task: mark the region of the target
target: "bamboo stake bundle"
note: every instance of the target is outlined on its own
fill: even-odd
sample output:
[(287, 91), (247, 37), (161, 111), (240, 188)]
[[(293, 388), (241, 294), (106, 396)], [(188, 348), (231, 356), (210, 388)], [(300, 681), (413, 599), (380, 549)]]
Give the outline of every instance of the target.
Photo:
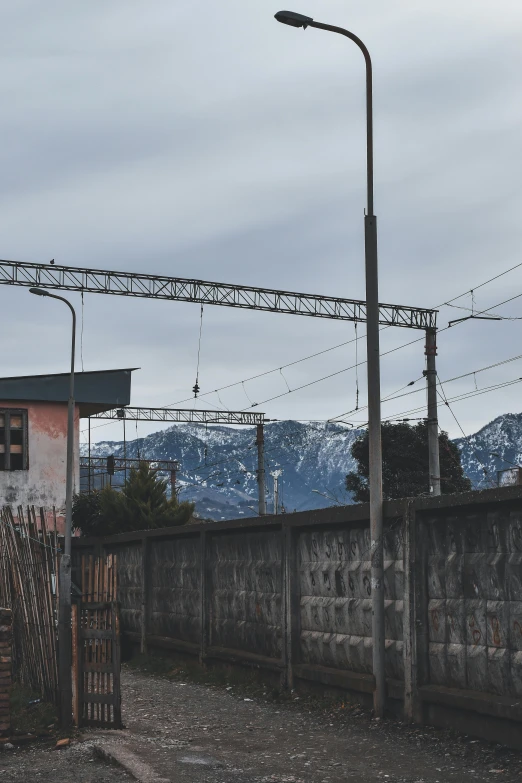
[(55, 535), (49, 534), (43, 509), (39, 511), (40, 527), (37, 523), (37, 515), (33, 506), (25, 511), (19, 506), (16, 519), (9, 507), (0, 508), (0, 604), (12, 609), (14, 646), (13, 659), (14, 676), (46, 698), (56, 703), (58, 697), (56, 600), (58, 554)]

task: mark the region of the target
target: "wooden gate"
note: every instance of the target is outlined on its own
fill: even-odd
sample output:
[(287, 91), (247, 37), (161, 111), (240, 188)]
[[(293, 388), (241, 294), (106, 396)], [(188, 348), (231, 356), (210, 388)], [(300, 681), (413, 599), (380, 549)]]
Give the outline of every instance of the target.
[(104, 557), (83, 555), (81, 562), (81, 599), (73, 607), (73, 716), (77, 726), (92, 726), (117, 729), (121, 727), (120, 658), (120, 640), (119, 609), (117, 601), (117, 564), (116, 555), (110, 554)]

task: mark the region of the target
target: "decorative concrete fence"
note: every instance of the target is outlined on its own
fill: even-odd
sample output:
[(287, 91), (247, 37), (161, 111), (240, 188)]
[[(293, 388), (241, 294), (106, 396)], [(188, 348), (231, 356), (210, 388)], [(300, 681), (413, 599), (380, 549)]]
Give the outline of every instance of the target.
[(0, 740), (5, 737), (9, 737), (11, 728), (10, 717), (10, 693), (12, 681), (11, 680), (11, 663), (12, 623), (11, 610), (0, 608)]
[[(315, 687), (340, 689), (369, 702), (373, 690), (372, 657), (369, 509), (366, 504), (276, 516), (126, 534), (102, 539), (76, 539), (73, 543), (76, 563), (83, 552), (118, 552), (119, 593), (123, 636), (142, 649), (163, 648), (197, 656), (201, 662), (221, 661), (253, 666), (276, 673), (287, 688), (306, 683)], [(384, 564), (385, 571), (386, 669), (389, 707), (409, 720), (448, 726), (522, 748), (522, 487), (506, 487), (482, 492), (385, 503)]]

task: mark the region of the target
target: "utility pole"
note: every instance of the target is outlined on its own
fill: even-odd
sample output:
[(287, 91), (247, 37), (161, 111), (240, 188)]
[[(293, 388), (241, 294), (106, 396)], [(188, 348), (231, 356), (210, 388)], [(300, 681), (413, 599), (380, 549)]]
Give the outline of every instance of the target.
[(430, 495), (441, 496), (439, 441), (437, 387), (436, 357), (437, 353), (436, 336), (436, 329), (426, 329), (426, 345), (425, 349), (426, 359), (426, 372), (428, 407), (428, 439), (429, 461), (429, 487)]
[(266, 515), (266, 491), (265, 476), (264, 453), (264, 424), (258, 424), (256, 441), (258, 456), (258, 467), (257, 471), (259, 503), (258, 505), (260, 517)]

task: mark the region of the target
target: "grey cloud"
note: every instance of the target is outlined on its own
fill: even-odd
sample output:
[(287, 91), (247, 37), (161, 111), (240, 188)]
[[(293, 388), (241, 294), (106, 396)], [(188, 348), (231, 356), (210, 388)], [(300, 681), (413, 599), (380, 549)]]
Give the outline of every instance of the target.
[[(279, 27), (271, 19), (276, 4), (157, 2), (153, 8), (140, 0), (82, 7), (55, 1), (50, 3), (20, 2), (8, 9), (0, 81), (3, 106), (0, 191), (3, 219), (1, 256), (97, 267), (153, 272), (363, 298), (364, 116), (363, 66), (359, 53), (325, 35), (302, 34)], [(450, 4), (377, 3), (347, 12), (345, 2), (329, 0), (305, 9), (335, 23), (348, 21), (371, 44), (376, 74), (376, 190), (380, 230), (381, 299), (431, 307), (516, 261), (520, 240), (520, 116), (518, 97), (519, 53), (513, 42), (522, 27), (520, 13), (506, 0), (496, 4), (494, 20), (486, 20), (486, 3), (464, 3), (475, 22), (469, 25), (462, 7), (449, 14)], [(194, 381), (198, 306), (85, 296), (85, 366), (142, 365), (134, 380), (135, 403), (162, 404), (187, 397)], [(203, 388), (214, 388), (353, 337), (353, 326), (207, 307), (202, 352)], [(2, 311), (16, 337), (3, 354), (5, 373), (66, 370), (67, 316), (28, 299), (27, 291), (0, 288)], [(465, 326), (440, 335), (441, 378), (518, 352), (516, 323)], [(353, 371), (267, 405), (268, 415), (325, 418), (353, 405), (355, 386)], [(386, 393), (420, 374), (423, 364), (422, 343), (383, 359), (383, 385)], [(353, 345), (287, 371), (291, 388), (354, 362)], [(461, 406), (465, 427), (520, 407), (515, 389)], [(276, 375), (246, 385), (253, 401), (284, 391), (284, 379)], [(485, 306), (501, 300), (520, 278), (515, 275), (483, 290), (477, 300)], [(389, 331), (382, 334), (383, 351), (415, 337), (410, 332)], [(224, 394), (226, 405), (240, 407), (249, 404), (240, 386)], [(364, 366), (360, 373), (361, 395), (365, 390)], [(456, 427), (445, 413), (444, 426)]]

